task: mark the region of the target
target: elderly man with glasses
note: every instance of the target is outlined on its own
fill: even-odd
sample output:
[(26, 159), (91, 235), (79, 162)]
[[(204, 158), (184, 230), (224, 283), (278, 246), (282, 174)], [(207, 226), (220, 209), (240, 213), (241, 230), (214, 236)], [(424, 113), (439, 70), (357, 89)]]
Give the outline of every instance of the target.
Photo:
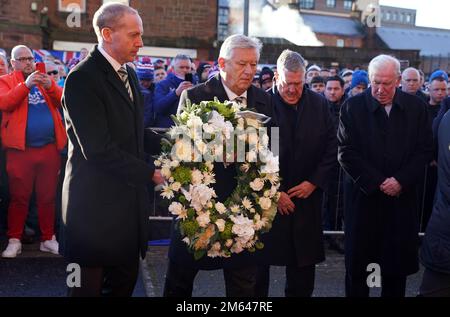
[(12, 73), (0, 77), (0, 109), (3, 113), (3, 119), (1, 129), (2, 146), (6, 151), (6, 162), (10, 192), (10, 202), (8, 212), (8, 245), (1, 256), (5, 258), (13, 258), (21, 253), (21, 244), (20, 240), (27, 215), (31, 195), (35, 190), (41, 236), (40, 250), (45, 252), (58, 253), (58, 245), (54, 233), (55, 211), (55, 199), (60, 163), (59, 151), (63, 149), (67, 140), (65, 131), (59, 111), (62, 90), (49, 75), (37, 71), (32, 51), (24, 45), (20, 45), (13, 48), (11, 55)]

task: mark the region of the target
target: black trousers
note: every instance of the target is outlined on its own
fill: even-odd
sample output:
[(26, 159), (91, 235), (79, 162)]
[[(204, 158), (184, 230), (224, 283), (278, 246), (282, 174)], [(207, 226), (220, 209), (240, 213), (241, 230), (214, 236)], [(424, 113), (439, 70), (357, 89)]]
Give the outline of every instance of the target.
[(420, 289), (419, 296), (428, 297), (450, 297), (450, 274), (446, 274), (434, 271), (426, 268), (423, 275), (422, 282)]
[[(298, 267), (294, 265), (287, 265), (286, 270), (285, 297), (311, 297), (314, 289), (315, 277), (315, 265), (312, 265), (304, 267)], [(256, 286), (256, 293), (257, 297), (268, 297), (270, 280), (270, 266), (260, 266), (258, 269), (258, 274)]]
[[(382, 288), (381, 297), (392, 297), (396, 298), (401, 297), (405, 297), (406, 283), (406, 276), (389, 276), (381, 275), (381, 286)], [(362, 275), (358, 274), (357, 276), (347, 271), (346, 274), (345, 286), (346, 288), (346, 297), (369, 297), (369, 288), (367, 284), (367, 276)]]
[[(169, 261), (169, 263), (166, 275), (163, 296), (166, 297), (191, 297), (192, 295), (194, 280), (199, 270), (195, 268), (185, 267), (181, 264), (179, 264)], [(257, 265), (253, 266), (248, 266), (240, 268), (224, 268), (223, 271), (225, 283), (226, 295), (228, 297), (255, 297), (255, 292)]]
[(77, 288), (78, 287), (69, 288), (69, 296), (74, 297), (131, 297), (134, 290), (138, 275), (139, 259), (137, 258), (134, 262), (127, 265), (110, 267), (81, 267), (81, 287)]

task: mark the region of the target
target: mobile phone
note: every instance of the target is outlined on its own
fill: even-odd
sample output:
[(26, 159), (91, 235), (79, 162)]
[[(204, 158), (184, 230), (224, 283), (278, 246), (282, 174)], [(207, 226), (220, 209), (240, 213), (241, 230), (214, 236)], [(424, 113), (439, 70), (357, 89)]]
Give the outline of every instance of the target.
[(45, 63), (41, 62), (37, 62), (36, 65), (36, 70), (40, 72), (41, 73), (46, 74), (46, 70)]
[(192, 83), (193, 81), (193, 75), (192, 73), (189, 73), (185, 74), (185, 81), (188, 81)]

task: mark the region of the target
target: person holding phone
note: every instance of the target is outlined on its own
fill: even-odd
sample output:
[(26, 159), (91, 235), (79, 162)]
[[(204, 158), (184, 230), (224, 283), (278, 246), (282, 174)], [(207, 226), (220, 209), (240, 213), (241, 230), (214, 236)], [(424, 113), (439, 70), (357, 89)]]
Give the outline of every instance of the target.
[(6, 162), (10, 193), (10, 202), (8, 212), (8, 246), (1, 255), (5, 258), (13, 258), (22, 252), (21, 238), (29, 207), (29, 201), (34, 190), (35, 191), (41, 236), (40, 251), (58, 254), (59, 246), (54, 234), (55, 210), (55, 200), (58, 175), (60, 168), (60, 151), (66, 146), (67, 138), (59, 110), (62, 90), (40, 65), (37, 69), (32, 51), (24, 45), (19, 45), (13, 48), (11, 55), (11, 61), (13, 72), (0, 78), (0, 109), (3, 113), (3, 119), (1, 129), (2, 146), (6, 151)]
[(156, 84), (154, 100), (154, 110), (156, 114), (156, 121), (155, 126), (157, 127), (168, 128), (172, 126), (173, 122), (170, 115), (175, 115), (178, 107), (181, 93), (187, 89), (193, 87), (193, 79), (191, 71), (191, 61), (189, 56), (180, 54), (173, 59), (173, 72), (167, 75), (166, 79)]

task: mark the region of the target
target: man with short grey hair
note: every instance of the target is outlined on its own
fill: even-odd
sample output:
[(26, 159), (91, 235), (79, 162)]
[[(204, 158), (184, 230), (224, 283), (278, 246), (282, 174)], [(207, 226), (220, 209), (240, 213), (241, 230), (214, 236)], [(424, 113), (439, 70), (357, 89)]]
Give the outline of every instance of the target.
[(189, 56), (182, 54), (178, 54), (173, 61), (173, 72), (169, 73), (165, 79), (156, 84), (154, 98), (154, 110), (156, 114), (156, 127), (167, 128), (171, 127), (174, 124), (172, 120), (171, 116), (176, 114), (180, 98), (181, 93), (185, 90), (192, 87), (194, 83), (193, 77), (188, 78), (187, 75), (191, 73), (191, 61)]
[[(259, 40), (242, 35), (232, 35), (225, 40), (221, 48), (218, 62), (220, 73), (206, 82), (199, 85), (182, 93), (178, 112), (181, 112), (188, 99), (193, 103), (199, 103), (203, 101), (213, 100), (217, 97), (222, 102), (227, 101), (235, 101), (246, 105), (250, 109), (272, 117), (272, 106), (270, 96), (263, 91), (252, 86), (252, 81), (257, 69), (261, 46)], [(223, 269), (227, 297), (252, 297), (256, 295), (257, 258), (254, 254), (244, 251), (238, 254), (234, 254), (228, 258), (211, 258), (205, 257), (199, 260), (195, 260), (193, 254), (189, 253), (185, 244), (182, 240), (179, 232), (174, 230), (172, 234), (169, 252), (169, 262), (164, 289), (164, 296), (171, 297), (192, 297), (193, 282), (199, 270)], [(217, 183), (214, 188), (219, 200), (224, 201), (229, 197), (237, 185), (236, 178), (236, 170), (233, 162), (226, 168), (223, 163), (216, 163), (214, 167)]]
[(286, 266), (286, 277), (285, 296), (290, 297), (311, 297), (314, 288), (315, 265), (325, 260), (323, 244), (321, 213), (323, 190), (327, 188), (329, 177), (336, 160), (337, 148), (336, 132), (325, 98), (305, 87), (305, 67), (303, 57), (297, 52), (286, 50), (280, 54), (277, 62), (276, 85), (270, 90), (273, 97), (275, 118), (280, 130), (280, 160), (281, 194), (278, 206), (278, 214), (275, 218), (271, 231), (262, 237), (265, 246), (260, 255), (262, 265), (259, 270), (257, 290), (260, 296), (268, 296), (270, 276), (269, 271), (270, 265)]
[(404, 70), (401, 77), (401, 87), (402, 91), (403, 91), (410, 94), (415, 95), (422, 99), (423, 101), (427, 102), (427, 95), (422, 92), (421, 87), (421, 77), (419, 72), (416, 68), (410, 67)]
[(425, 164), (430, 160), (432, 153), (432, 138), (431, 129), (428, 124), (426, 106), (419, 98), (403, 92), (397, 88), (400, 81), (400, 62), (391, 56), (381, 55), (374, 58), (369, 65), (369, 77), (371, 88), (362, 93), (348, 99), (342, 106), (338, 134), (338, 158), (341, 165), (351, 179), (346, 189), (350, 198), (345, 206), (345, 235), (346, 295), (350, 297), (369, 297), (369, 273), (375, 274), (374, 285), (381, 281), (382, 297), (401, 297), (405, 296), (406, 277), (418, 271), (418, 226), (416, 198), (416, 187)]

